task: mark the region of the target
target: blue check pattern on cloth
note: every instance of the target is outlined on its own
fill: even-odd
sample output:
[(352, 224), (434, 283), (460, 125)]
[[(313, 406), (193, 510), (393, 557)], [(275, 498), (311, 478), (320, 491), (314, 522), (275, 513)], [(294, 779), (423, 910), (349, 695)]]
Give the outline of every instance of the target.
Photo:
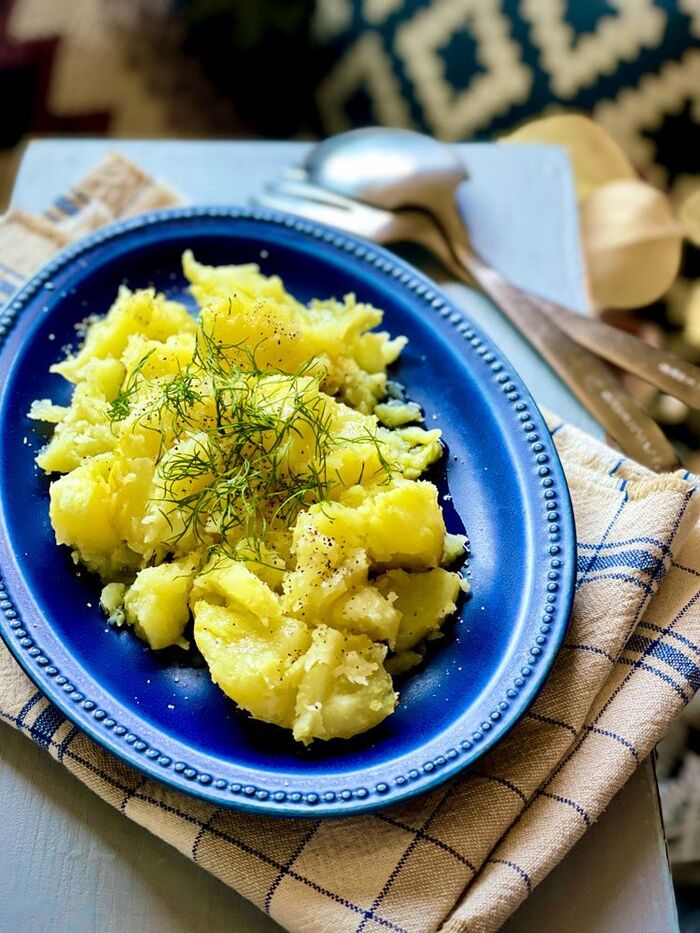
[[(560, 656), (531, 710), (469, 774), (419, 798), (380, 813), (342, 820), (288, 820), (256, 817), (209, 805), (160, 785), (120, 762), (81, 733), (33, 686), (4, 647), (0, 648), (0, 717), (28, 735), (104, 799), (239, 891), (289, 930), (325, 933), (427, 933), (432, 930), (495, 932), (595, 820), (700, 686), (700, 500), (691, 474), (654, 475), (573, 428), (553, 420), (549, 423), (570, 484), (579, 538), (577, 588), (573, 618)], [(0, 221), (0, 284), (23, 278), (32, 255), (39, 265), (60, 243), (110, 217), (167, 201), (166, 189), (149, 190), (150, 179), (125, 160), (112, 156), (40, 219), (14, 213)], [(5, 611), (13, 612), (3, 589), (0, 602)], [(21, 269), (5, 259), (20, 256)]]

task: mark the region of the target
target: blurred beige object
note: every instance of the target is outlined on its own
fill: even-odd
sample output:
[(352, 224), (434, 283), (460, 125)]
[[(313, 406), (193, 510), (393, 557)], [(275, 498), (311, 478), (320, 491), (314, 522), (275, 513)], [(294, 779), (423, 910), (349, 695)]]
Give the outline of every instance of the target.
[(700, 247), (700, 189), (697, 189), (681, 202), (678, 216), (685, 235), (694, 246)]
[(656, 300), (668, 290), (676, 277), (680, 266), (683, 230), (674, 218), (668, 197), (662, 192), (637, 178), (633, 165), (619, 146), (603, 128), (587, 117), (577, 114), (563, 114), (532, 121), (506, 137), (505, 141), (557, 144), (565, 148), (570, 155), (575, 178), (581, 217), (581, 236), (592, 302), (595, 309), (610, 308), (627, 309), (644, 306)]
[(700, 283), (695, 282), (691, 285), (686, 299), (685, 308), (685, 316), (683, 336), (688, 343), (695, 347), (700, 347)]
[(684, 422), (688, 415), (688, 406), (681, 401), (665, 393), (661, 393), (656, 400), (653, 411), (656, 420), (660, 423), (666, 425), (676, 425)]
[(580, 220), (583, 246), (591, 290), (596, 305), (600, 307), (631, 308), (643, 306), (657, 300), (670, 287), (680, 268), (683, 236), (681, 228), (674, 218), (666, 195), (644, 182), (634, 179), (621, 179), (608, 182), (589, 194), (580, 204)]
[(635, 169), (619, 145), (599, 124), (580, 114), (573, 113), (547, 117), (529, 122), (504, 138), (507, 142), (546, 143), (564, 147), (570, 156), (579, 200), (583, 199), (605, 183), (623, 178), (636, 178)]

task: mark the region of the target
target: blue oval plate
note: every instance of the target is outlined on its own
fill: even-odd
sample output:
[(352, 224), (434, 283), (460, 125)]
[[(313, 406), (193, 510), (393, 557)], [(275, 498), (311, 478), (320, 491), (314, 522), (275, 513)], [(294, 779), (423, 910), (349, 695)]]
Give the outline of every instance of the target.
[[(67, 717), (102, 745), (148, 775), (217, 804), (280, 815), (343, 815), (385, 806), (424, 791), (456, 774), (494, 745), (530, 705), (550, 668), (565, 632), (571, 608), (575, 562), (575, 534), (567, 486), (550, 435), (526, 388), (497, 350), (415, 269), (388, 253), (352, 237), (290, 217), (225, 208), (184, 208), (144, 216), (101, 230), (63, 252), (14, 296), (0, 323), (0, 461), (0, 563), (8, 595), (0, 615), (0, 633), (26, 672)], [(90, 313), (107, 311), (121, 282), (137, 287), (151, 284), (181, 299), (186, 293), (179, 260), (186, 247), (207, 264), (259, 262), (264, 272), (277, 273), (300, 300), (353, 292), (384, 310), (387, 330), (410, 337), (395, 376), (443, 430), (448, 449), (438, 481), (452, 496), (443, 502), (449, 528), (467, 528), (471, 543), (470, 572), (473, 592), (423, 667), (403, 680), (398, 710), (377, 728), (352, 740), (297, 746), (282, 730), (250, 720), (212, 684), (206, 668), (195, 666), (177, 650), (153, 653), (130, 632), (110, 629), (99, 609), (99, 581), (88, 573), (77, 574), (67, 549), (56, 547), (48, 516), (48, 481), (33, 465), (40, 440), (26, 413), (36, 397), (67, 402), (70, 388), (47, 369), (75, 339), (75, 325)]]

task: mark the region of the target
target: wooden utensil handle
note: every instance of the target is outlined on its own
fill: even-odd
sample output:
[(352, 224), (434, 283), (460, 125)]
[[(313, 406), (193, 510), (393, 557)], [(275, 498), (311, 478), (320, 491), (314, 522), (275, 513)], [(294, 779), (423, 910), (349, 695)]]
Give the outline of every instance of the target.
[(523, 334), (579, 400), (594, 416), (625, 453), (655, 471), (667, 471), (679, 467), (678, 456), (659, 427), (628, 393), (606, 364), (596, 356), (576, 343), (559, 328), (549, 316), (543, 314), (536, 299), (509, 283), (495, 270), (486, 264), (469, 249), (453, 240), (452, 244), (455, 255), (480, 286)]
[(652, 346), (635, 336), (601, 321), (583, 316), (547, 300), (532, 296), (533, 300), (542, 311), (580, 345), (669, 394), (685, 402), (693, 408), (700, 408), (700, 368), (670, 352)]

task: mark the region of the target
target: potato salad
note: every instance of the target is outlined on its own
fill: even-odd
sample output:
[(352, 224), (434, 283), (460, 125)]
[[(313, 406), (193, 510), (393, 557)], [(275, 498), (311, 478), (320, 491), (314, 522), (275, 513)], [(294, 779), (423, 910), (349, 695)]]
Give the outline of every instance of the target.
[(206, 267), (186, 251), (182, 262), (199, 315), (152, 289), (132, 291), (123, 285), (107, 315), (87, 321), (83, 346), (51, 368), (74, 386), (67, 407), (43, 398), (33, 403), (29, 416), (55, 426), (36, 462), (50, 477), (50, 517), (57, 543), (69, 547), (74, 559), (102, 580), (101, 606), (113, 624), (127, 625), (155, 651), (196, 642), (216, 684), (250, 716), (289, 730), (298, 742), (351, 737), (371, 728), (393, 712), (398, 699), (392, 679), (423, 661), (426, 642), (437, 637), (466, 583), (448, 567), (463, 553), (464, 538), (447, 534), (436, 485), (419, 477), (443, 454), (439, 430), (425, 430), (420, 409), (387, 385), (387, 367), (398, 359), (407, 339), (376, 330), (383, 312), (350, 296), (301, 303), (288, 293), (279, 277), (263, 275), (256, 265)]

